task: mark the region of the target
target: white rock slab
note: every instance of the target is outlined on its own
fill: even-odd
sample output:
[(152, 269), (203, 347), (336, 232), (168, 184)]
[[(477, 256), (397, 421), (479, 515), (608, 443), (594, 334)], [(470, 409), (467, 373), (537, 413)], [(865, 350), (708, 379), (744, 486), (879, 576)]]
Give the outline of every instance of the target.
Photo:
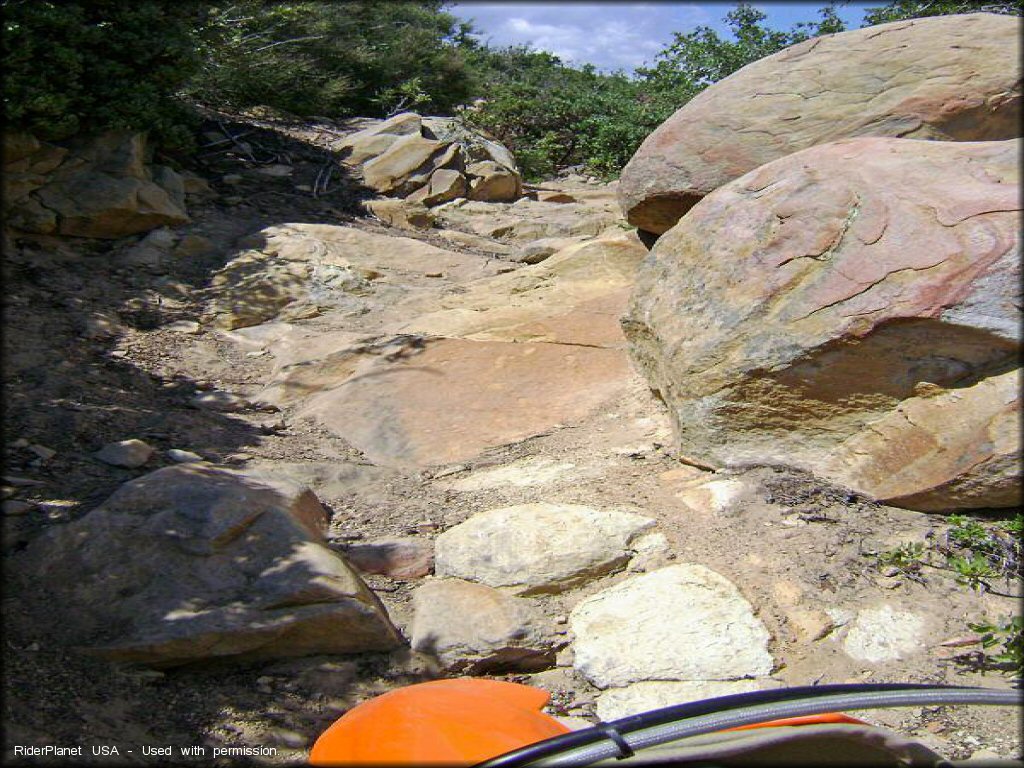
[(570, 462), (559, 462), (545, 458), (531, 458), (509, 464), (476, 472), (467, 477), (447, 482), (446, 487), (462, 492), (472, 492), (504, 487), (533, 487), (548, 484), (567, 477), (576, 465)]
[(782, 687), (781, 681), (766, 678), (725, 681), (643, 681), (621, 688), (608, 689), (599, 696), (596, 703), (596, 712), (600, 720), (605, 722), (656, 709), (723, 696)]
[(730, 680), (768, 675), (774, 662), (766, 647), (770, 636), (750, 605), (733, 584), (718, 573), (698, 564), (679, 564), (632, 578), (583, 600), (570, 614), (570, 627), (575, 636), (575, 668), (598, 688), (619, 687), (646, 680)]
[(481, 582), (493, 587), (505, 587), (518, 594), (555, 593), (605, 574), (626, 563), (632, 554), (630, 544), (636, 536), (655, 525), (652, 519), (625, 512), (595, 509), (581, 505), (542, 503), (534, 503), (495, 509), (480, 513), (443, 533), (436, 540), (435, 574)]
[(926, 621), (923, 617), (912, 612), (897, 610), (888, 604), (861, 610), (851, 625), (843, 645), (844, 650), (850, 657), (862, 662), (875, 663), (899, 660), (922, 650), (925, 640)]

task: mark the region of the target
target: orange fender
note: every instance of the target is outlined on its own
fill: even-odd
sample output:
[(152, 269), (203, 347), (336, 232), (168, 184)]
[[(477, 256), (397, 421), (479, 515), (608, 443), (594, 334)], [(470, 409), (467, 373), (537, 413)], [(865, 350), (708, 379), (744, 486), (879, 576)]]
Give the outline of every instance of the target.
[(418, 765), (433, 763), (470, 766), (521, 747), (569, 732), (569, 728), (541, 711), (551, 696), (545, 691), (519, 684), (485, 679), (463, 678), (432, 681), (394, 690), (356, 706), (332, 724), (317, 740), (310, 753), (310, 764), (320, 766), (361, 764)]

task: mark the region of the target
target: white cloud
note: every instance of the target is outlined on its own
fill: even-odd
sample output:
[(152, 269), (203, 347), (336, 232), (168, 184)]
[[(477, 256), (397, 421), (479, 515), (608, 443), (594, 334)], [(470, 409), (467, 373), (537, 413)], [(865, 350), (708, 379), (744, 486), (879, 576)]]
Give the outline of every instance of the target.
[(451, 12), (463, 18), (473, 19), (483, 39), (493, 45), (530, 45), (536, 49), (548, 51), (575, 65), (590, 63), (602, 69), (623, 69), (627, 71), (652, 62), (655, 54), (672, 41), (672, 33), (689, 31), (699, 24), (708, 23), (712, 20), (704, 9), (690, 3), (593, 3), (461, 3), (452, 7)]

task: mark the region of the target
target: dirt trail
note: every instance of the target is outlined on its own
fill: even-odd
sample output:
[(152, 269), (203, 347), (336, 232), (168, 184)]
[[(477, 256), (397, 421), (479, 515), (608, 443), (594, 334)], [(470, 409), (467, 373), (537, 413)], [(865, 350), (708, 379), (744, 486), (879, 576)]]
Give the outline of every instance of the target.
[[(933, 617), (938, 641), (966, 634), (965, 620), (983, 612), (996, 615), (1017, 610), (1010, 598), (971, 595), (944, 573), (929, 574), (928, 583), (882, 576), (867, 555), (944, 530), (940, 517), (875, 505), (783, 470), (759, 466), (737, 476), (743, 491), (725, 512), (684, 502), (686, 471), (671, 455), (669, 419), (637, 374), (630, 373), (618, 396), (590, 414), (524, 440), (486, 450), (470, 460), (407, 468), (378, 464), (312, 417), (299, 417), (294, 409), (218, 413), (189, 406), (197, 392), (217, 390), (258, 398), (283, 362), (260, 341), (203, 326), (197, 335), (167, 328), (168, 323), (204, 317), (216, 296), (209, 278), (265, 229), (300, 222), (348, 225), (368, 232), (416, 239), (479, 261), (483, 275), (526, 269), (506, 257), (454, 244), (434, 230), (399, 231), (361, 215), (353, 184), (316, 199), (294, 187), (318, 171), (317, 163), (297, 161), (294, 178), (254, 180), (229, 187), (217, 181), (241, 162), (225, 158), (204, 169), (220, 196), (191, 207), (193, 222), (177, 232), (209, 238), (208, 251), (152, 267), (130, 262), (131, 243), (22, 238), (5, 263), (6, 476), (31, 479), (36, 485), (10, 485), (8, 495), (34, 504), (28, 514), (5, 515), (5, 555), (17, 554), (41, 529), (86, 515), (123, 482), (171, 462), (162, 453), (174, 447), (196, 452), (216, 464), (284, 473), (309, 483), (333, 515), (332, 533), (336, 547), (385, 535), (431, 538), (477, 512), (527, 501), (567, 502), (630, 511), (655, 518), (670, 544), (669, 562), (700, 562), (732, 580), (752, 603), (771, 634), (777, 679), (789, 685), (855, 681), (953, 682), (1005, 688), (1005, 676), (968, 671), (944, 658), (937, 643), (907, 660), (867, 666), (844, 655), (835, 631), (814, 624), (828, 611), (898, 601)], [(85, 762), (160, 763), (161, 756), (141, 754), (141, 746), (273, 746), (275, 755), (251, 758), (257, 764), (303, 762), (315, 737), (346, 709), (376, 694), (439, 674), (430, 659), (410, 651), (156, 672), (119, 667), (54, 646), (21, 618), (22, 603), (42, 595), (5, 594), (6, 744), (82, 744)], [(965, 757), (983, 748), (1008, 757), (1019, 753), (1016, 712), (945, 707), (873, 713), (868, 718), (918, 736), (950, 757)], [(403, 304), (386, 302), (364, 314), (346, 307), (288, 320), (300, 348), (339, 333), (368, 338), (393, 325)], [(596, 690), (572, 673), (571, 656), (562, 654), (554, 671), (503, 676), (549, 689), (554, 713), (593, 718)], [(97, 462), (91, 454), (108, 441), (142, 438), (162, 452), (142, 470), (119, 469)], [(420, 276), (399, 287), (424, 307), (461, 293), (479, 274)], [(399, 627), (408, 630), (414, 581), (366, 576)], [(624, 572), (546, 602), (551, 617), (564, 616), (576, 601), (626, 577)], [(598, 197), (599, 185), (578, 181), (557, 185)], [(120, 755), (90, 756), (91, 746), (121, 745)], [(38, 445), (56, 452), (44, 459)]]

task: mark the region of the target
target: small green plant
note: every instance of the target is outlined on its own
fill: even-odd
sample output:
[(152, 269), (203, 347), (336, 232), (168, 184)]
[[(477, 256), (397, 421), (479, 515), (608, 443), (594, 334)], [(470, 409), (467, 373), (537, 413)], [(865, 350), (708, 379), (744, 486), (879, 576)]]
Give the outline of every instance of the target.
[(1013, 519), (999, 522), (997, 525), (1001, 530), (1015, 537), (1019, 537), (1024, 536), (1024, 513), (1017, 513)]
[(978, 590), (990, 588), (986, 581), (996, 578), (999, 574), (991, 565), (987, 557), (980, 553), (975, 552), (968, 555), (951, 555), (948, 561), (950, 566), (956, 574), (956, 580), (960, 583)]
[(1024, 675), (1024, 617), (1019, 615), (1011, 617), (1001, 617), (998, 623), (987, 620), (968, 624), (971, 630), (979, 634), (984, 660), (993, 663), (1006, 666), (1009, 671), (1019, 676)]
[(991, 536), (988, 530), (980, 522), (970, 519), (963, 515), (952, 515), (948, 518), (951, 525), (948, 535), (952, 542), (961, 547), (979, 551), (987, 550), (992, 548)]
[(923, 543), (917, 542), (909, 542), (901, 545), (894, 549), (878, 553), (876, 557), (877, 566), (881, 569), (894, 570), (898, 573), (921, 581), (920, 572), (922, 567), (925, 563), (925, 547)]

